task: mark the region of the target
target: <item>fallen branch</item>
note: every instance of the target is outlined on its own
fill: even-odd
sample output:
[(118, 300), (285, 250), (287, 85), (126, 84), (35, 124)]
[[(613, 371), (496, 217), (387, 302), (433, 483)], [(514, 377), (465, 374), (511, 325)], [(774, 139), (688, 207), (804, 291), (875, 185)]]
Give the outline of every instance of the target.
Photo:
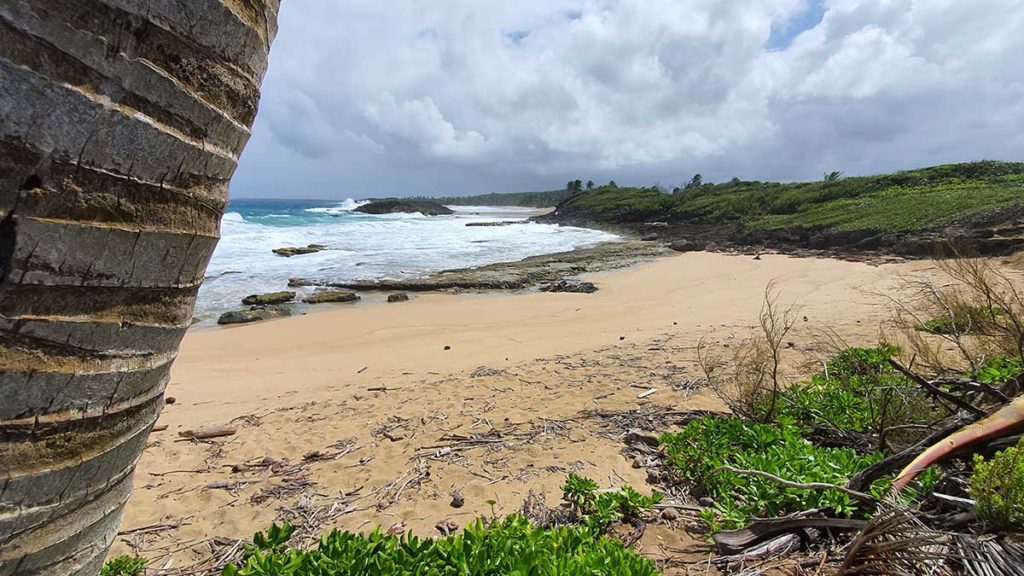
[(234, 435), (238, 432), (236, 428), (227, 426), (215, 426), (211, 427), (206, 427), (193, 430), (186, 430), (178, 433), (179, 436), (185, 439), (206, 439)]
[(749, 553), (751, 547), (767, 540), (774, 539), (783, 534), (790, 534), (800, 530), (812, 528), (823, 530), (860, 530), (867, 526), (868, 522), (864, 520), (807, 516), (808, 513), (817, 513), (817, 511), (808, 511), (786, 517), (757, 520), (742, 529), (716, 532), (713, 536), (716, 546), (720, 553), (729, 554)]
[(889, 362), (892, 367), (931, 393), (944, 399), (980, 418), (986, 416), (986, 412), (967, 402), (953, 394), (941, 389), (909, 369), (901, 365), (897, 360), (889, 358)]

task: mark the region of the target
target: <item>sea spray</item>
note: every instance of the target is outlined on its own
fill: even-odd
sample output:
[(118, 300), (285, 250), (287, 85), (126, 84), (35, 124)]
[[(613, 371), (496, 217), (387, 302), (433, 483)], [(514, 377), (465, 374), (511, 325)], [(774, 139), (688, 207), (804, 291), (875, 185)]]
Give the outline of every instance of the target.
[[(207, 319), (225, 310), (238, 308), (242, 298), (250, 294), (284, 289), (290, 277), (300, 277), (341, 281), (408, 278), (426, 275), (440, 270), (519, 260), (531, 256), (563, 251), (618, 239), (615, 235), (593, 230), (527, 222), (530, 210), (476, 206), (455, 207), (457, 215), (428, 217), (417, 214), (368, 215), (351, 211), (361, 203), (350, 199), (342, 202), (307, 200), (232, 200), (222, 220), (221, 239), (208, 268), (206, 281), (200, 291), (196, 311), (198, 317)], [(286, 258), (273, 255), (273, 248), (323, 244), (329, 249), (316, 253)], [(467, 222), (520, 221), (517, 225), (489, 227), (466, 227)]]

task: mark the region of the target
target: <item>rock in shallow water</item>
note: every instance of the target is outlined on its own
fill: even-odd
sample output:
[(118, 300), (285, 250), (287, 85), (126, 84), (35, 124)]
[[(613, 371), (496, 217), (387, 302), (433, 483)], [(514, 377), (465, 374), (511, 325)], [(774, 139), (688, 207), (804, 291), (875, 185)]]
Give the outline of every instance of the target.
[(247, 305), (261, 305), (282, 304), (294, 300), (296, 293), (289, 291), (274, 292), (250, 295), (242, 299), (242, 304)]
[(392, 303), (400, 302), (404, 302), (409, 300), (409, 296), (405, 293), (398, 293), (394, 294), (390, 294), (387, 298), (387, 302)]
[(272, 250), (275, 255), (286, 257), (290, 257), (296, 255), (315, 253), (326, 249), (326, 246), (315, 244), (310, 244), (305, 247), (285, 247), (274, 249)]
[(360, 300), (359, 296), (353, 292), (342, 290), (323, 290), (309, 295), (303, 298), (302, 302), (309, 304), (316, 304), (332, 302), (352, 302)]
[(443, 205), (434, 202), (417, 200), (407, 200), (386, 199), (371, 202), (358, 207), (353, 211), (357, 212), (371, 214), (410, 213), (419, 213), (429, 216), (454, 214), (454, 211)]
[(218, 319), (217, 323), (221, 325), (248, 323), (292, 315), (292, 311), (290, 307), (282, 306), (267, 306), (265, 307), (256, 307), (246, 310), (240, 310), (225, 312)]

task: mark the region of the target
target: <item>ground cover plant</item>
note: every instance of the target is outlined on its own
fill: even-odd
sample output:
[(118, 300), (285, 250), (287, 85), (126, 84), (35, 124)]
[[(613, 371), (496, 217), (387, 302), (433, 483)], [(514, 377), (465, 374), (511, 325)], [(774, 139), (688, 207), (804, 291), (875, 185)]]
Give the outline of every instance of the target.
[(147, 560), (141, 557), (126, 555), (120, 555), (105, 562), (100, 572), (100, 576), (142, 576)]
[(599, 536), (587, 526), (536, 527), (523, 517), (514, 515), (488, 522), (479, 520), (460, 533), (440, 539), (422, 539), (410, 534), (394, 535), (376, 530), (366, 535), (335, 530), (321, 539), (318, 546), (311, 550), (287, 549), (286, 544), (291, 534), (291, 527), (272, 526), (266, 534), (258, 534), (239, 565), (227, 566), (223, 576), (361, 576), (370, 574), (384, 576), (426, 575), (493, 576), (516, 575), (557, 576), (654, 576), (659, 573), (654, 564), (630, 550), (617, 540)]
[(612, 522), (623, 520), (628, 522), (635, 520), (662, 500), (662, 495), (655, 491), (651, 496), (643, 495), (630, 486), (625, 485), (616, 490), (599, 491), (597, 483), (591, 479), (570, 473), (563, 488), (563, 500), (569, 504), (573, 512), (581, 519), (580, 524), (598, 534), (603, 533)]
[(659, 440), (670, 464), (679, 476), (692, 483), (697, 495), (711, 497), (715, 504), (701, 515), (712, 531), (742, 527), (759, 517), (774, 517), (816, 508), (832, 509), (840, 516), (850, 516), (861, 511), (853, 498), (840, 491), (795, 489), (765, 478), (743, 473), (735, 470), (758, 470), (797, 483), (845, 484), (853, 474), (882, 459), (882, 453), (859, 454), (853, 449), (820, 447), (805, 439), (794, 422), (786, 420), (771, 424), (759, 424), (735, 418), (708, 416), (690, 423), (680, 432), (663, 434)]

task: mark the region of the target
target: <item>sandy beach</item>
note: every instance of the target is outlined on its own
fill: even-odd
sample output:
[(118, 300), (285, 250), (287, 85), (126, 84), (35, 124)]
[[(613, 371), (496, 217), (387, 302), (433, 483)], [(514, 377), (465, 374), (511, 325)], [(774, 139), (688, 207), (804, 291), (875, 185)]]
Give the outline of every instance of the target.
[[(560, 485), (570, 470), (595, 478), (603, 488), (628, 483), (647, 492), (646, 472), (622, 455), (621, 433), (593, 415), (593, 410), (724, 409), (700, 383), (694, 348), (701, 339), (721, 349), (747, 336), (758, 314), (766, 284), (776, 280), (784, 301), (799, 302), (801, 319), (789, 339), (795, 356), (804, 359), (825, 355), (822, 334), (829, 328), (849, 344), (874, 344), (890, 310), (886, 295), (895, 295), (906, 278), (938, 274), (929, 261), (876, 264), (766, 254), (762, 258), (701, 252), (667, 257), (625, 270), (588, 276), (601, 289), (593, 294), (417, 295), (407, 303), (352, 306), (249, 326), (191, 332), (185, 338), (166, 394), (175, 399), (158, 421), (168, 429), (153, 434), (136, 473), (135, 486), (114, 551), (134, 550), (150, 558), (152, 567), (189, 565), (219, 550), (210, 540), (245, 538), (277, 519), (308, 526), (309, 530), (405, 527), (423, 535), (438, 535), (438, 523), (466, 524), (479, 515), (517, 511), (530, 491), (557, 505)], [(643, 551), (657, 558), (679, 548), (703, 554), (701, 536), (686, 534), (686, 514), (674, 524), (647, 531)], [(208, 425), (232, 425), (239, 431), (235, 436), (202, 442), (179, 438), (178, 432)], [(465, 506), (451, 507), (453, 491), (464, 496)], [(650, 387), (658, 391), (640, 400), (637, 395)]]

